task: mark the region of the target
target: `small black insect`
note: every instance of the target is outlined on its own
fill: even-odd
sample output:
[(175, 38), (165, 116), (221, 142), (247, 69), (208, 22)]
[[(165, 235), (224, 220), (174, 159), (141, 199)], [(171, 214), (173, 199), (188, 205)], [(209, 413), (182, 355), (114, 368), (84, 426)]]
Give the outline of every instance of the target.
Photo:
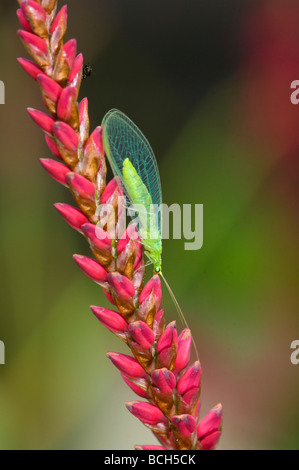
[(86, 79), (87, 78), (92, 74), (93, 70), (91, 66), (87, 64), (84, 64), (83, 67), (83, 76), (82, 74), (83, 79)]

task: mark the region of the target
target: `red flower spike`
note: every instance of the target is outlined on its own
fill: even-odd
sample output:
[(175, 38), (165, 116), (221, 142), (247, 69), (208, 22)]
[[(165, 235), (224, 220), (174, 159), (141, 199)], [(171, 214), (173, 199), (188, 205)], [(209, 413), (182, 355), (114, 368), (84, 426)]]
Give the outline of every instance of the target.
[(29, 22), (23, 12), (22, 9), (18, 9), (17, 12), (17, 14), (20, 24), (25, 31), (32, 32), (31, 26)]
[(181, 415), (177, 415), (172, 417), (171, 420), (173, 423), (178, 429), (183, 436), (188, 437), (194, 432), (196, 426), (196, 422), (195, 418), (191, 415), (187, 414), (183, 414)]
[[(29, 108), (32, 118), (45, 133), (45, 139), (51, 152), (64, 163), (42, 158), (41, 164), (55, 180), (67, 186), (70, 190), (79, 208), (63, 204), (55, 204), (56, 209), (71, 226), (85, 235), (96, 259), (75, 255), (74, 259), (84, 273), (99, 284), (109, 302), (116, 306), (112, 310), (91, 305), (92, 311), (102, 324), (125, 342), (132, 352), (133, 357), (109, 352), (108, 356), (120, 371), (125, 382), (138, 395), (149, 402), (132, 402), (127, 404), (128, 409), (148, 427), (158, 439), (160, 446), (135, 446), (141, 450), (162, 450), (213, 449), (220, 438), (221, 432), (222, 407), (214, 408), (197, 426), (198, 441), (194, 442), (200, 403), (200, 384), (201, 368), (198, 361), (188, 367), (191, 345), (191, 333), (185, 329), (178, 338), (176, 328), (170, 324), (166, 328), (161, 302), (161, 281), (159, 276), (153, 276), (144, 287), (144, 250), (133, 224), (126, 229), (122, 216), (124, 211), (123, 191), (119, 177), (114, 178), (107, 186), (106, 177), (106, 163), (103, 146), (102, 126), (97, 127), (90, 135), (87, 97), (77, 103), (82, 77), (83, 56), (77, 53), (77, 43), (74, 38), (63, 44), (67, 23), (67, 8), (63, 7), (57, 15), (57, 0), (18, 0), (21, 7), (17, 13), (23, 31), (17, 33), (35, 62), (25, 59), (17, 59), (28, 75), (39, 83), (44, 101), (50, 115)], [(113, 209), (110, 214), (107, 202)]]
[(128, 330), (128, 325), (124, 318), (116, 311), (101, 307), (91, 305), (90, 307), (92, 311), (99, 321), (106, 327), (113, 332), (120, 333), (124, 333)]
[(41, 67), (45, 67), (49, 65), (48, 49), (45, 41), (36, 35), (27, 31), (19, 30), (18, 34), (22, 41), (27, 51), (37, 63)]
[(126, 403), (127, 409), (136, 417), (146, 424), (153, 425), (158, 425), (166, 422), (166, 418), (160, 409), (154, 405), (150, 403), (138, 401), (132, 401)]
[(152, 330), (147, 324), (142, 321), (137, 321), (129, 324), (129, 332), (133, 338), (142, 348), (146, 349), (150, 349), (152, 345), (154, 342), (154, 335)]
[(191, 348), (191, 341), (192, 343), (191, 333), (189, 329), (184, 329), (178, 338), (177, 351), (177, 355), (174, 367), (176, 372), (180, 372), (182, 370), (186, 367), (190, 360)]
[(47, 134), (52, 134), (55, 121), (52, 117), (43, 112), (36, 110), (32, 108), (28, 108), (27, 110), (29, 114), (33, 120), (43, 131), (49, 133)]
[(62, 158), (58, 148), (53, 139), (46, 134), (45, 137), (46, 142), (49, 148), (55, 157), (59, 158), (60, 159)]
[(77, 52), (77, 43), (76, 39), (72, 39), (70, 40), (64, 44), (63, 48), (64, 56), (68, 67), (70, 71), (73, 66), (73, 65)]
[(195, 363), (186, 370), (178, 382), (177, 387), (177, 389), (178, 393), (182, 395), (190, 389), (194, 388), (199, 388), (200, 384), (201, 372), (201, 366), (198, 360)]
[(212, 409), (208, 412), (206, 416), (202, 419), (198, 425), (197, 430), (197, 437), (200, 441), (209, 435), (217, 431), (217, 432), (221, 430), (222, 418), (223, 411), (222, 409), (222, 405), (218, 404)]
[(40, 159), (40, 162), (47, 172), (58, 182), (66, 186), (67, 185), (66, 176), (69, 172), (70, 171), (68, 167), (62, 163), (56, 161), (52, 159)]
[(82, 225), (87, 223), (89, 221), (88, 220), (82, 212), (78, 209), (67, 204), (59, 203), (55, 203), (54, 206), (67, 223), (73, 228), (78, 231), (81, 231), (81, 227)]
[(91, 279), (96, 282), (102, 285), (106, 283), (107, 279), (107, 273), (105, 269), (96, 261), (88, 257), (80, 255), (73, 255), (73, 258), (82, 271)]
[(155, 385), (159, 388), (162, 393), (168, 394), (172, 393), (172, 392), (176, 385), (176, 378), (174, 374), (169, 370), (166, 368), (160, 368), (162, 369), (157, 369), (152, 372), (151, 377), (154, 384)]
[(122, 378), (131, 389), (131, 390), (139, 396), (143, 398), (147, 398), (147, 394), (146, 390), (142, 389), (141, 387), (136, 384), (122, 373), (121, 374)]
[(129, 377), (136, 378), (143, 378), (147, 375), (145, 371), (135, 358), (130, 356), (119, 353), (111, 352), (107, 352), (107, 356), (120, 371), (125, 375)]
[(29, 76), (35, 80), (37, 80), (37, 76), (42, 73), (42, 70), (33, 62), (29, 60), (22, 58), (17, 58), (18, 61), (23, 68), (28, 74)]

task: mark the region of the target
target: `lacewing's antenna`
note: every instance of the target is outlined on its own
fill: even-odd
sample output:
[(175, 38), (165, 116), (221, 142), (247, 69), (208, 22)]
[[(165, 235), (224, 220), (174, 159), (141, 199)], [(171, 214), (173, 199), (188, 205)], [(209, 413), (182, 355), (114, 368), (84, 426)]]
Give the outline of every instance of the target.
[[(191, 331), (189, 327), (185, 317), (174, 294), (161, 271), (160, 274), (167, 288), (175, 306), (178, 313), (179, 317), (182, 322), (183, 325)], [(191, 332), (191, 338), (192, 342), (196, 355), (197, 360), (199, 360), (199, 356), (196, 344), (193, 336)]]

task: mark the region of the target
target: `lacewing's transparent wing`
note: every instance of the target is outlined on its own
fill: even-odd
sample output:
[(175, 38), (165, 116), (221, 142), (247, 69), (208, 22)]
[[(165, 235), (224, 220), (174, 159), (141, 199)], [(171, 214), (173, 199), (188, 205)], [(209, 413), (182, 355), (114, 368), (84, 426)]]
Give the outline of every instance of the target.
[[(146, 187), (151, 197), (153, 204), (158, 208), (162, 203), (162, 192), (159, 172), (156, 160), (152, 149), (146, 138), (138, 128), (125, 114), (118, 110), (113, 109), (104, 116), (102, 123), (103, 129), (103, 140), (105, 152), (114, 174), (120, 177), (127, 198), (131, 204), (123, 175), (123, 164), (125, 159), (128, 158), (136, 170), (139, 176)], [(160, 210), (157, 214), (157, 227), (161, 235), (161, 217)]]

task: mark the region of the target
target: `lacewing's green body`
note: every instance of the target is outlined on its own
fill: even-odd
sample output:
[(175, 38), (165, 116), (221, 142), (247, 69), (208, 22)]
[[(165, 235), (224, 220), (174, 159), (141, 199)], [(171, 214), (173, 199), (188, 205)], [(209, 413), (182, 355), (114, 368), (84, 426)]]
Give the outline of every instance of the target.
[(145, 248), (145, 252), (152, 263), (153, 263), (155, 272), (161, 272), (161, 255), (162, 251), (161, 228), (161, 216), (158, 210), (162, 202), (162, 193), (159, 172), (154, 154), (147, 140), (138, 128), (128, 117), (118, 110), (111, 110), (105, 116), (103, 120), (103, 139), (104, 149), (111, 166), (113, 173), (120, 178), (127, 199), (138, 215), (139, 229), (139, 234)]

